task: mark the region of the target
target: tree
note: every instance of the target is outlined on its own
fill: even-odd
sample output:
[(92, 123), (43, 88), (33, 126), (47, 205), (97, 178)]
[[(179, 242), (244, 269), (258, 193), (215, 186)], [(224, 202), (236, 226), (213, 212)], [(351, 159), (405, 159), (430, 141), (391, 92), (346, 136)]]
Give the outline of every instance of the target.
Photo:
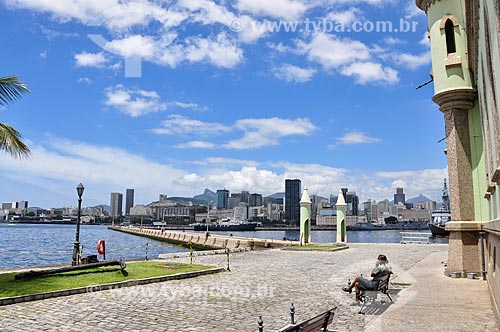
[[(27, 145), (23, 143), (21, 134), (11, 126), (0, 122), (0, 151), (6, 151), (15, 158), (29, 157), (31, 152)], [(23, 93), (31, 92), (26, 85), (27, 84), (22, 83), (19, 77), (15, 75), (4, 77), (0, 77), (0, 108), (5, 108), (10, 103), (20, 99)]]

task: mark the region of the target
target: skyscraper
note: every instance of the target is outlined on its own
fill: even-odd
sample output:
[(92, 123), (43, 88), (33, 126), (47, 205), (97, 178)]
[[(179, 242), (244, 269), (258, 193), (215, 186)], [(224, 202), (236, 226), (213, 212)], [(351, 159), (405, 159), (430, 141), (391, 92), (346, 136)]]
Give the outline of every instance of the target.
[(111, 217), (117, 217), (122, 215), (122, 209), (123, 203), (122, 205), (123, 195), (120, 193), (111, 193), (110, 207), (110, 211)]
[(227, 209), (228, 207), (229, 190), (225, 189), (221, 190), (217, 190), (217, 209)]
[(403, 191), (403, 188), (398, 187), (397, 189), (396, 187), (396, 194), (394, 194), (394, 205), (398, 205), (400, 203), (404, 205), (405, 203), (405, 195)]
[(285, 179), (285, 219), (288, 221), (292, 221), (298, 223), (300, 219), (300, 209), (301, 187), (301, 181), (298, 179)]
[(253, 193), (255, 194), (250, 194), (249, 198), (248, 203), (250, 207), (255, 207), (262, 206), (263, 204), (263, 199), (261, 194), (259, 194)]
[(130, 215), (130, 208), (133, 207), (134, 203), (134, 189), (126, 189), (126, 194), (125, 211), (125, 215)]

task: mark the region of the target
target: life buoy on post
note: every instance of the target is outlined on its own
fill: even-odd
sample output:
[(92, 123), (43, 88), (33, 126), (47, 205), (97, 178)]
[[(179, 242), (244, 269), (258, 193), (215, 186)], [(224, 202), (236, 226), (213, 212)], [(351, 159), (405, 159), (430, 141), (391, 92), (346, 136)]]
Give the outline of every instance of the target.
[(98, 254), (103, 255), (103, 259), (105, 260), (105, 241), (103, 240), (99, 240), (97, 243), (96, 247)]

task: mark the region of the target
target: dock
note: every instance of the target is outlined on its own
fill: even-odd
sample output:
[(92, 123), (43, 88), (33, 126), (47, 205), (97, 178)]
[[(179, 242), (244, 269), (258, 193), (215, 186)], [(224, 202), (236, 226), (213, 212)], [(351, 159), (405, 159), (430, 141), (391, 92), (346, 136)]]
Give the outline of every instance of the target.
[(225, 249), (223, 248), (234, 249), (239, 248), (255, 250), (277, 248), (281, 248), (294, 245), (299, 245), (299, 241), (289, 241), (269, 239), (238, 237), (227, 235), (200, 233), (159, 229), (145, 228), (129, 226), (124, 227), (116, 226), (109, 226), (108, 229), (128, 233), (174, 244), (190, 245), (197, 246), (209, 249)]

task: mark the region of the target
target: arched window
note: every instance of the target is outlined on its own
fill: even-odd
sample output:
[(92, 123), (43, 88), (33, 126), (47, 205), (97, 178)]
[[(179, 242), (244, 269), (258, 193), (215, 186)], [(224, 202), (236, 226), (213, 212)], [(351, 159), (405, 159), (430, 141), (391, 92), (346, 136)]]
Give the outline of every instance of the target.
[(454, 24), (451, 19), (447, 19), (445, 25), (446, 44), (447, 46), (447, 54), (456, 53), (456, 44), (455, 39)]

